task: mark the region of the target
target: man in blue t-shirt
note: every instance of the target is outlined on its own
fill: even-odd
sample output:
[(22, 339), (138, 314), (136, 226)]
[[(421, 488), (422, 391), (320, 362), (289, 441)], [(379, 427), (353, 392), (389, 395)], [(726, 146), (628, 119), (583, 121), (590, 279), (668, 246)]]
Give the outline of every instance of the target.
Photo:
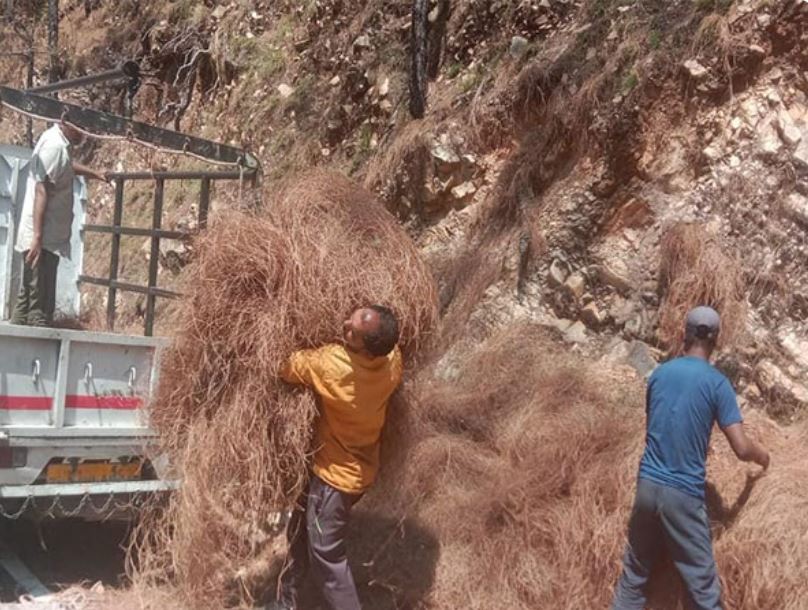
[(735, 393), (728, 379), (709, 363), (720, 329), (720, 318), (715, 310), (704, 306), (693, 309), (687, 316), (685, 334), (685, 354), (658, 367), (649, 380), (646, 399), (647, 423), (646, 448), (640, 464), (636, 498), (631, 517), (622, 575), (616, 589), (613, 610), (644, 610), (646, 601), (644, 589), (653, 566), (661, 552), (667, 552), (681, 575), (687, 589), (692, 607), (698, 610), (721, 610), (721, 591), (712, 549), (711, 536), (705, 503), (705, 463), (713, 424), (717, 422), (738, 458), (768, 468), (769, 458), (767, 451), (746, 436)]

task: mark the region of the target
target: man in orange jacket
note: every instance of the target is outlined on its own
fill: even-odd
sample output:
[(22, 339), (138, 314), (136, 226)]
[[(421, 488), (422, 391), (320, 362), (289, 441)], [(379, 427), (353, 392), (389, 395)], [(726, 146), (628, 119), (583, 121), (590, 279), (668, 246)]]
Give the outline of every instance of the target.
[(309, 386), (320, 398), (320, 413), (316, 428), (315, 451), (310, 481), (291, 517), (288, 527), (289, 552), (281, 581), (281, 598), (269, 607), (278, 610), (294, 610), (303, 576), (308, 568), (331, 610), (360, 610), (360, 604), (346, 554), (345, 537), (351, 509), (373, 482), (379, 467), (380, 438), (389, 399), (402, 380), (402, 358), (398, 348), (399, 328), (394, 314), (386, 307), (376, 305), (355, 310), (344, 324), (344, 344), (331, 344), (317, 349), (300, 351), (293, 354), (280, 374), (286, 382)]

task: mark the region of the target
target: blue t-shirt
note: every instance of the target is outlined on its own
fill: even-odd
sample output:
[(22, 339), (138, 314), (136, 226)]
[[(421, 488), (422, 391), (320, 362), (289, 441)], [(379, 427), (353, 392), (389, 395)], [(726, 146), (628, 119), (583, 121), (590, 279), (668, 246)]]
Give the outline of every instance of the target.
[(701, 499), (705, 497), (706, 456), (712, 429), (716, 420), (722, 429), (742, 421), (734, 390), (728, 379), (702, 358), (686, 356), (674, 359), (658, 367), (650, 377), (646, 397), (647, 425), (646, 448), (640, 464), (639, 477), (661, 485), (675, 488)]

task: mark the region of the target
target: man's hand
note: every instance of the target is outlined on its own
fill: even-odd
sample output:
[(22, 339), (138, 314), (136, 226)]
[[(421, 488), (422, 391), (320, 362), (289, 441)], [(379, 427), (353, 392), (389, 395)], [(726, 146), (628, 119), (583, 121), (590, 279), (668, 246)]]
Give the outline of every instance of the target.
[(106, 172), (102, 173), (89, 168), (83, 165), (74, 162), (72, 165), (75, 174), (87, 178), (109, 183), (111, 182), (111, 172)]
[(111, 183), (111, 179), (109, 176), (110, 172), (104, 172), (104, 173), (93, 171), (88, 177), (102, 182)]
[(769, 468), (770, 459), (768, 451), (759, 444), (747, 436), (744, 429), (743, 423), (738, 423), (727, 426), (723, 431), (738, 459), (745, 462), (753, 462), (759, 465), (765, 470)]
[(26, 255), (26, 262), (30, 267), (35, 268), (37, 265), (41, 256), (42, 246), (41, 236), (35, 236), (32, 241)]
[(757, 462), (763, 469), (763, 471), (767, 471), (770, 465), (770, 456), (769, 452), (761, 448), (762, 454)]

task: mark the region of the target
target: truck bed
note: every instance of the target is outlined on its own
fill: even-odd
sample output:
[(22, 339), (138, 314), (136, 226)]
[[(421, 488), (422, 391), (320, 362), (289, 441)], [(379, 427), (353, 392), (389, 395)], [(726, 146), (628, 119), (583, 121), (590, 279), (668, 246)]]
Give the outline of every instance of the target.
[(48, 328), (38, 328), (0, 323), (0, 501), (40, 496), (149, 492), (172, 488), (174, 484), (163, 479), (166, 464), (147, 455), (155, 436), (148, 423), (148, 403), (156, 386), (162, 340), (156, 338)]

